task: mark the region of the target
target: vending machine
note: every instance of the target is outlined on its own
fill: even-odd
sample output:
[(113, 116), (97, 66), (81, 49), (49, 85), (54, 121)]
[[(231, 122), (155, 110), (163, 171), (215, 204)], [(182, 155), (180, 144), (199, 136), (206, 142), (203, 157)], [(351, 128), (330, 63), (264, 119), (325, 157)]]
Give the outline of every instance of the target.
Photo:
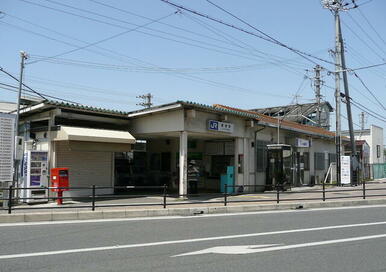
[(48, 152), (44, 151), (36, 151), (32, 150), (24, 153), (23, 168), (23, 175), (21, 187), (19, 194), (21, 198), (35, 198), (33, 199), (22, 199), (22, 201), (27, 203), (47, 201), (48, 193), (47, 186), (48, 188)]

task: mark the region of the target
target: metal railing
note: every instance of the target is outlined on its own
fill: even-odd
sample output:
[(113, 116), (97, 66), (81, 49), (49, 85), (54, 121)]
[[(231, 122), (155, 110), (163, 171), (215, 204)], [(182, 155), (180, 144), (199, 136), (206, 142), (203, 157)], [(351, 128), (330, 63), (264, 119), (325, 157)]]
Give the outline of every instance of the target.
[[(165, 209), (167, 206), (193, 204), (222, 204), (226, 206), (231, 203), (251, 202), (255, 203), (266, 202), (275, 202), (278, 204), (282, 202), (297, 201), (309, 201), (320, 200), (324, 202), (328, 199), (360, 198), (365, 199), (368, 197), (385, 197), (386, 195), (386, 188), (366, 188), (366, 183), (363, 182), (361, 188), (344, 189), (342, 188), (326, 189), (327, 184), (323, 183), (318, 185), (322, 187), (318, 189), (303, 190), (299, 191), (286, 190), (284, 186), (280, 184), (272, 186), (248, 185), (230, 185), (224, 184), (224, 193), (188, 194), (185, 195), (169, 193), (167, 185), (159, 186), (98, 186), (94, 185), (86, 187), (60, 187), (16, 188), (12, 186), (0, 188), (3, 192), (8, 192), (7, 196), (4, 200), (8, 203), (4, 209), (10, 214), (14, 211), (19, 210), (46, 209), (81, 208), (88, 208), (94, 211), (98, 208), (106, 207), (155, 206), (160, 206)], [(17, 201), (27, 202), (34, 201), (47, 202), (58, 199), (63, 200), (73, 200), (86, 201), (86, 204), (74, 205), (40, 206), (27, 205), (21, 206)], [(98, 203), (98, 201), (137, 198), (155, 196), (160, 198), (160, 201), (148, 203)], [(118, 194), (110, 195), (97, 194), (104, 189), (116, 190), (119, 189), (125, 189), (146, 190), (147, 194), (136, 194), (122, 195)], [(70, 190), (87, 191), (90, 193), (80, 196), (50, 196), (50, 190)], [(40, 196), (26, 197), (20, 197), (19, 190), (45, 190), (44, 194)], [(355, 194), (347, 196), (328, 196), (328, 194), (339, 193), (347, 193), (349, 192), (355, 192)], [(257, 186), (266, 191), (261, 194), (257, 194), (256, 190)], [(247, 196), (252, 194), (255, 198), (250, 199), (240, 198), (237, 196)], [(369, 194), (369, 191), (381, 191), (385, 191), (383, 194)], [(168, 201), (168, 198), (178, 198), (183, 201)], [(157, 192), (152, 194), (147, 192), (151, 189)], [(299, 197), (303, 194), (308, 194), (308, 197)], [(252, 192), (245, 191), (252, 188)], [(266, 196), (261, 200), (260, 196)]]

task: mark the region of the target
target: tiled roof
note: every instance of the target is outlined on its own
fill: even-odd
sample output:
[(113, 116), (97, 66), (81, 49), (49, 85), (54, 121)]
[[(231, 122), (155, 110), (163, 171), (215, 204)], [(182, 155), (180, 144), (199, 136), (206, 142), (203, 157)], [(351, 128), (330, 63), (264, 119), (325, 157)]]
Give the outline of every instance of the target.
[(212, 106), (193, 102), (189, 101), (177, 101), (177, 103), (179, 103), (185, 106), (191, 106), (193, 107), (216, 112), (220, 112), (226, 114), (230, 114), (242, 117), (246, 117), (248, 118), (255, 119), (256, 117), (256, 113), (254, 112), (246, 111), (242, 111), (240, 110), (227, 107), (216, 107), (219, 105), (214, 105)]
[(71, 103), (58, 101), (51, 100), (47, 100), (43, 102), (45, 103), (44, 104), (61, 107), (71, 108), (72, 109), (84, 110), (93, 112), (98, 113), (115, 114), (127, 116), (128, 112), (107, 109), (98, 107), (94, 107), (80, 104)]
[[(321, 128), (307, 125), (303, 125), (298, 123), (286, 120), (281, 120), (280, 123), (281, 126), (303, 131), (307, 133), (307, 132), (315, 134), (317, 134), (330, 137), (335, 137), (335, 133)], [(252, 111), (239, 109), (222, 105), (216, 104), (212, 107), (214, 107), (217, 109), (226, 109), (230, 111), (238, 112), (242, 112), (242, 113), (254, 115), (254, 118), (260, 121), (262, 121), (277, 126), (278, 120), (277, 118), (272, 117)]]

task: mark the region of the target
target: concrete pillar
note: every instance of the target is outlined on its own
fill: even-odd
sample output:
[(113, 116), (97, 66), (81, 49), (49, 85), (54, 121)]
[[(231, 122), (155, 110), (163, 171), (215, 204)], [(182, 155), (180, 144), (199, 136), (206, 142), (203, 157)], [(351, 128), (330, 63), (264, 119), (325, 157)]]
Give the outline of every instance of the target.
[[(244, 153), (243, 167), (244, 171), (243, 182), (244, 185), (250, 185), (249, 178), (250, 174), (249, 163), (249, 158), (250, 154), (249, 149), (250, 147), (248, 138), (243, 138), (243, 155)], [(246, 188), (249, 189), (251, 188)]]
[[(240, 165), (239, 162), (239, 155), (243, 155), (243, 139), (241, 138), (235, 138), (234, 145), (235, 143), (235, 160), (234, 158), (235, 164), (235, 173), (234, 177), (235, 181), (235, 185), (243, 185), (243, 172), (244, 165)], [(239, 167), (240, 169), (242, 172), (239, 172)]]
[(179, 194), (182, 195), (186, 195), (187, 193), (187, 163), (188, 143), (188, 135), (186, 131), (181, 131), (180, 133), (179, 146)]

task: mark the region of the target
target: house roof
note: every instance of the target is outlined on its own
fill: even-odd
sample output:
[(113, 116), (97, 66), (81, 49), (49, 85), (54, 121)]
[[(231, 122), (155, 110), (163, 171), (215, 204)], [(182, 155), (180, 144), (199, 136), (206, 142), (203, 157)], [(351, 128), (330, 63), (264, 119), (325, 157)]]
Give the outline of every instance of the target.
[(123, 116), (127, 116), (128, 112), (121, 111), (117, 110), (106, 109), (104, 108), (96, 107), (80, 104), (64, 102), (60, 101), (50, 100), (46, 100), (38, 103), (37, 104), (26, 107), (22, 112), (28, 112), (38, 108), (46, 108), (55, 107), (71, 109), (89, 112), (103, 114), (110, 114)]
[[(315, 103), (308, 103), (296, 104), (279, 106), (263, 108), (250, 109), (253, 111), (256, 111), (260, 113), (267, 114), (274, 114), (280, 111), (292, 111), (296, 110), (305, 111), (312, 109), (316, 110), (318, 105), (318, 103), (313, 102)], [(320, 103), (323, 107), (323, 105), (327, 106), (330, 112), (334, 111), (332, 106), (331, 106), (329, 102), (325, 101)]]
[[(162, 111), (175, 109), (180, 108), (190, 108), (201, 109), (206, 111), (224, 114), (229, 114), (245, 118), (260, 121), (258, 122), (265, 125), (269, 125), (273, 127), (277, 127), (278, 119), (253, 111), (249, 110), (245, 110), (227, 106), (216, 104), (212, 106), (193, 102), (189, 101), (176, 101), (178, 102), (171, 103), (149, 108), (136, 111), (130, 112), (128, 116), (131, 117), (136, 117), (154, 113)], [(335, 133), (322, 128), (317, 127), (313, 126), (305, 125), (290, 121), (286, 120), (280, 121), (280, 126), (284, 129), (293, 130), (298, 132), (331, 138), (335, 137)]]

